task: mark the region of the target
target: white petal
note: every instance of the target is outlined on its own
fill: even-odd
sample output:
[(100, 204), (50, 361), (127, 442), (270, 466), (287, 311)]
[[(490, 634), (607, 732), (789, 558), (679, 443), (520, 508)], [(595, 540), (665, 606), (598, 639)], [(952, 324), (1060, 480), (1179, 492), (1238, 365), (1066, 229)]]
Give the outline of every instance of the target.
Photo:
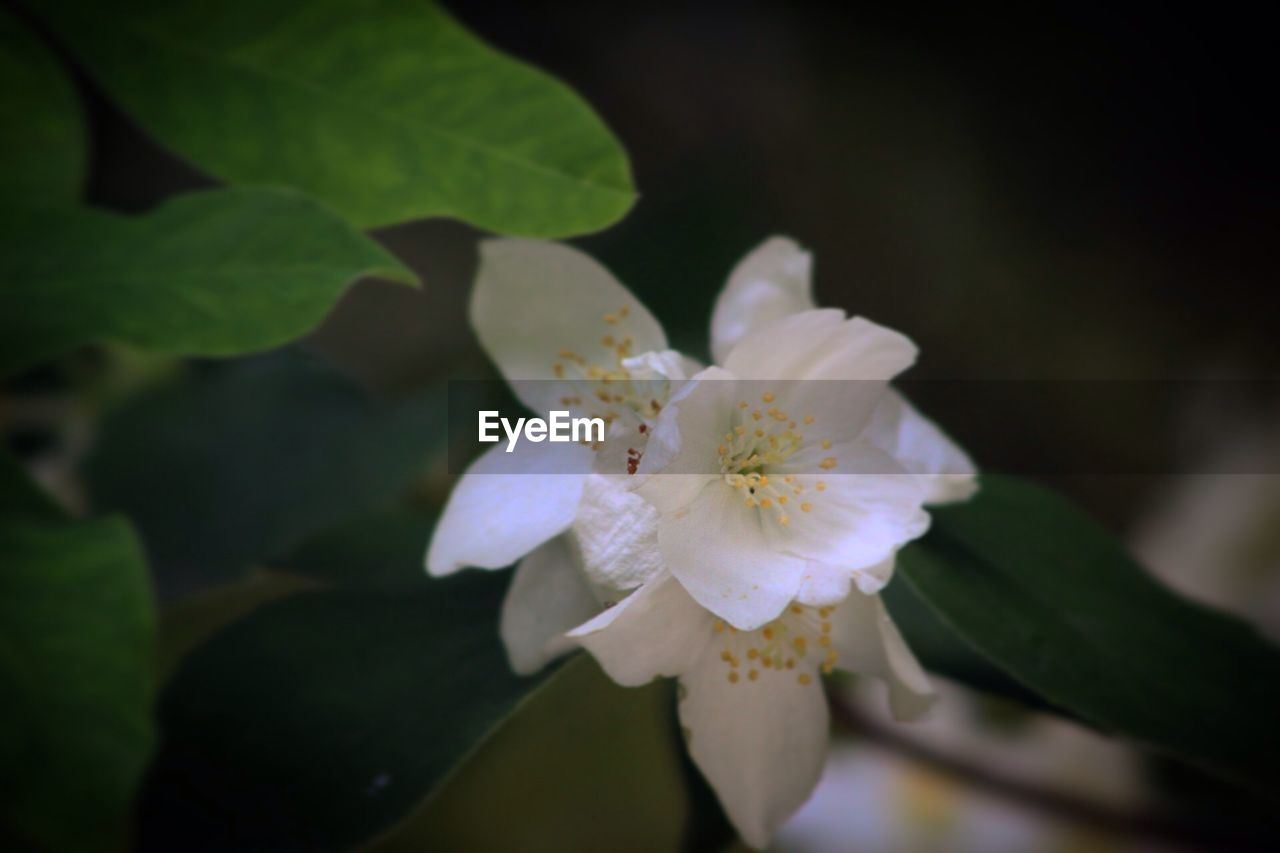
[(612, 591), (628, 591), (655, 577), (663, 565), (659, 552), (657, 535), (659, 515), (654, 507), (627, 488), (622, 479), (593, 474), (587, 479), (578, 512), (572, 527), (572, 533), (578, 543), (584, 570), (594, 584)]
[(711, 350), (716, 363), (724, 364), (730, 350), (749, 332), (792, 314), (813, 309), (811, 278), (812, 256), (787, 237), (772, 237), (748, 254), (735, 268), (716, 302), (711, 321)]
[(663, 573), (641, 587), (621, 602), (570, 632), (569, 636), (589, 651), (611, 678), (623, 686), (638, 686), (660, 676), (677, 676), (689, 670), (713, 637), (713, 617), (696, 603), (670, 574)]
[(877, 677), (887, 683), (891, 712), (899, 720), (915, 720), (926, 714), (936, 701), (936, 694), (927, 676), (894, 625), (879, 596), (854, 593), (832, 613), (833, 643), (839, 654), (837, 666), (857, 674)]
[(817, 562), (809, 562), (796, 600), (801, 604), (814, 607), (832, 606), (844, 601), (850, 594), (855, 582), (859, 592), (868, 596), (879, 592), (892, 578), (896, 560), (896, 554), (864, 568), (851, 570), (838, 566)]
[(678, 706), (682, 724), (686, 731), (690, 755), (717, 794), (727, 814), (744, 841), (755, 848), (766, 848), (774, 831), (809, 798), (820, 777), (828, 746), (828, 711), (818, 676), (814, 675), (810, 684), (798, 684), (794, 671), (764, 671), (755, 682), (740, 676), (736, 684), (728, 681), (726, 667), (711, 647), (698, 662), (697, 669), (680, 679), (685, 693)]
[[(667, 346), (663, 329), (641, 303), (600, 264), (581, 251), (562, 244), (522, 239), (498, 239), (481, 242), (480, 264), (471, 302), (471, 320), (481, 343), (523, 402), (536, 412), (544, 414), (565, 391), (554, 383), (518, 381), (555, 379), (554, 364), (563, 362), (561, 351), (575, 352), (591, 363), (614, 366), (617, 352), (601, 343), (604, 336), (632, 338), (631, 353), (666, 350)], [(617, 322), (606, 322), (606, 316)]]
[(747, 508), (740, 493), (723, 482), (713, 482), (706, 487), (688, 507), (662, 516), (659, 525), (659, 542), (662, 556), (671, 572), (700, 604), (739, 629), (752, 630), (775, 618), (795, 596), (800, 586), (806, 561), (774, 550), (766, 539), (758, 510)]
[[(778, 524), (771, 515), (762, 513), (766, 535), (774, 548), (787, 553), (852, 570), (866, 568), (890, 558), (901, 545), (922, 535), (928, 529), (929, 517), (922, 507), (924, 489), (920, 479), (906, 472), (893, 458), (866, 442), (853, 442), (817, 452), (837, 461), (836, 467), (826, 472), (800, 452), (768, 475), (794, 475), (793, 487), (805, 489), (790, 502), (787, 525)], [(809, 506), (809, 511), (796, 511), (796, 504)]]
[(675, 350), (646, 351), (637, 356), (623, 359), (622, 365), (635, 380), (652, 380), (659, 379), (682, 380), (693, 374), (686, 372), (688, 366), (695, 363)]
[(732, 429), (737, 383), (728, 371), (711, 366), (682, 384), (672, 396), (650, 429), (636, 484), (637, 491), (661, 512), (674, 512), (690, 504), (708, 483), (719, 479), (719, 448), (725, 434)]
[(566, 529), (576, 514), (587, 473), (594, 458), (589, 448), (573, 443), (517, 444), (510, 454), (501, 442), (480, 456), (458, 480), (434, 532), (426, 560), (428, 571), (437, 577), (467, 566), (493, 569), (507, 566)]
[(926, 503), (941, 503), (964, 500), (977, 491), (976, 468), (967, 454), (943, 434), (935, 424), (926, 418), (895, 389), (888, 389), (878, 405), (865, 434), (870, 441), (896, 458), (907, 470), (922, 476), (926, 484)]
[(502, 605), (500, 621), (500, 633), (513, 670), (520, 675), (532, 674), (554, 658), (573, 648), (575, 644), (564, 636), (568, 631), (597, 614), (602, 608), (586, 583), (563, 535), (540, 546), (518, 564)]
[(844, 568), (814, 561), (807, 564), (800, 589), (797, 595), (797, 600), (800, 604), (816, 607), (820, 607), (837, 604), (849, 596), (852, 586), (852, 573)]
[(916, 346), (902, 334), (859, 317), (845, 320), (842, 312), (832, 309), (820, 309), (796, 314), (754, 330), (740, 341), (725, 359), (724, 366), (738, 378), (774, 380), (889, 380), (913, 364), (917, 354)]

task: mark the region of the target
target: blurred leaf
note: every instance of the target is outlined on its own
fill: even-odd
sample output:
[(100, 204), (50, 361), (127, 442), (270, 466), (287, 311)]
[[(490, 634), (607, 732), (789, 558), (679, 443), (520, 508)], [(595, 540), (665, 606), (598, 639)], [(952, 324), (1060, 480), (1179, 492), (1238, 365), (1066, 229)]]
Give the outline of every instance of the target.
[(283, 555), (267, 561), (299, 575), (337, 584), (370, 584), (391, 587), (415, 586), (432, 582), (424, 570), (424, 556), (434, 528), (434, 520), (407, 508), (393, 507), (352, 518), (322, 531)]
[(491, 230), (534, 236), (563, 236), (600, 229), (619, 219), (635, 201), (624, 151), (588, 106), (563, 84), (484, 45), (428, 0), (275, 0), (205, 0), (175, 4), (156, 0), (39, 0), (33, 3), (103, 86), (164, 143), (218, 177), (237, 184), (291, 186), (322, 199), (353, 222), (368, 227), (433, 215), (453, 216)]
[(434, 795), (406, 821), (369, 847), (376, 851), (464, 850), (497, 851), (536, 849), (589, 853), (602, 850), (676, 850), (684, 827), (687, 809), (680, 772), (671, 686), (667, 681), (636, 689), (622, 688), (608, 679), (588, 656), (578, 655), (537, 690)]
[(39, 520), (58, 520), (64, 518), (64, 513), (42, 489), (34, 483), (18, 464), (5, 453), (0, 451), (0, 519), (9, 520), (25, 519), (29, 518)]
[(226, 626), (248, 615), (262, 605), (316, 587), (316, 583), (306, 578), (275, 572), (256, 574), (242, 581), (197, 593), (166, 607), (160, 615), (159, 650), (157, 665), (158, 680), (162, 682), (174, 671), (187, 654)]
[(75, 201), (78, 196), (85, 172), (85, 132), (75, 89), (55, 58), (40, 41), (5, 9), (0, 9), (0, 197), (10, 203), (18, 201), (41, 204)]
[(129, 805), (153, 743), (150, 715), (152, 616), (144, 562), (128, 524), (118, 518), (72, 521), (25, 495), (12, 499), (12, 490), (33, 491), (10, 475), (11, 463), (0, 460), (4, 512), (0, 528), (0, 696), (0, 817), (14, 835), (58, 849), (122, 847)]
[(969, 503), (936, 509), (934, 529), (923, 542), (902, 552), (900, 567), (914, 589), (960, 637), (1047, 700), (1096, 725), (1237, 780), (1280, 792), (1280, 740), (1274, 723), (1280, 706), (1280, 651), (1240, 620), (1182, 599), (1147, 575), (1108, 533), (1064, 499), (1016, 478), (987, 476), (978, 497)]
[(260, 607), (191, 653), (165, 689), (159, 706), (164, 740), (142, 796), (140, 836), (143, 849), (182, 850), (194, 838), (206, 849), (346, 849), (384, 830), (410, 812), (540, 681), (511, 675), (497, 635), (496, 617), (508, 578), (501, 574), (474, 572), (429, 584), (416, 591), (355, 590), (306, 592)]
[(387, 505), (425, 467), (429, 453), (443, 440), (443, 398), (432, 391), (398, 402), (377, 401), (320, 363), (290, 350), (217, 367), (187, 383), (143, 400), (108, 419), (85, 472), (95, 505), (127, 512), (138, 526), (165, 592), (231, 577), (255, 562), (278, 554), (344, 519)]
[(86, 208), (36, 209), (0, 207), (0, 376), (76, 345), (104, 339), (118, 339), (146, 347), (182, 354), (225, 355), (268, 348), (298, 337), (318, 323), (345, 288), (361, 275), (376, 274), (411, 281), (413, 277), (390, 254), (312, 201), (291, 192), (276, 190), (228, 190), (190, 194), (171, 201), (142, 217), (125, 217)]

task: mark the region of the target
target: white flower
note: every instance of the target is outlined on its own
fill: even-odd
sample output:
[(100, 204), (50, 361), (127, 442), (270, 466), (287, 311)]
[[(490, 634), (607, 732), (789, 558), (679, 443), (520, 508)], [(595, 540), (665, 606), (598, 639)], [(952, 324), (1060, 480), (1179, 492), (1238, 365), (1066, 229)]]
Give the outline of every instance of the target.
[(916, 359), (916, 348), (906, 337), (861, 318), (846, 319), (841, 311), (809, 309), (808, 256), (787, 240), (768, 241), (737, 268), (712, 318), (713, 348), (724, 366), (704, 369), (671, 398), (652, 427), (636, 490), (659, 511), (658, 541), (664, 564), (698, 602), (739, 629), (752, 630), (775, 618), (793, 601), (818, 607), (844, 599), (854, 581), (863, 593), (875, 593), (890, 579), (896, 550), (928, 529), (925, 501), (957, 497), (972, 489), (972, 466), (966, 456), (886, 385)]
[[(643, 500), (616, 483), (591, 471), (618, 456), (617, 471), (625, 471), (625, 447), (645, 447), (638, 426), (653, 416), (667, 396), (670, 383), (701, 367), (668, 348), (664, 331), (644, 306), (595, 260), (571, 247), (538, 241), (505, 239), (484, 241), (469, 315), (480, 342), (520, 400), (540, 416), (555, 408), (609, 420), (609, 439), (601, 449), (570, 443), (519, 443), (510, 454), (501, 443), (480, 456), (462, 475), (451, 494), (428, 549), (425, 563), (432, 576), (446, 575), (464, 567), (503, 568), (520, 560), (504, 611), (503, 632), (516, 671), (531, 672), (565, 649), (562, 634), (631, 590), (659, 568), (657, 550), (640, 551), (624, 544), (629, 519), (647, 520), (656, 514)], [(606, 574), (592, 578), (590, 568), (599, 567)]]
[(765, 847), (773, 831), (806, 800), (820, 777), (828, 744), (828, 712), (819, 677), (837, 667), (881, 678), (888, 684), (891, 709), (898, 719), (914, 719), (928, 710), (935, 698), (927, 677), (910, 653), (878, 598), (855, 591), (839, 604), (818, 608), (792, 604), (775, 620), (755, 631), (740, 632), (698, 605), (669, 573), (664, 573), (569, 635), (587, 648), (615, 681), (630, 687), (663, 675), (680, 679), (679, 713), (691, 756), (710, 783), (742, 838), (755, 847)]
[[(684, 360), (667, 349), (665, 332), (645, 308), (595, 260), (567, 246), (527, 240), (493, 240), (482, 243), (481, 262), (471, 303), (471, 320), (482, 345), (523, 403), (541, 416), (556, 408), (608, 419), (612, 435), (652, 415), (656, 397), (669, 379), (683, 376)], [(463, 475), (451, 495), (430, 546), (426, 562), (431, 575), (444, 575), (468, 566), (495, 569), (505, 567), (567, 529), (577, 515), (586, 481), (597, 457), (592, 448), (575, 444), (523, 443), (508, 454), (500, 443), (482, 455)], [(605, 402), (593, 396), (607, 377), (613, 396)]]
[[(429, 550), (428, 567), (437, 575), (469, 564), (496, 568), (521, 558), (503, 607), (500, 631), (515, 670), (529, 673), (577, 644), (587, 648), (617, 682), (634, 686), (663, 675), (681, 680), (680, 714), (692, 755), (745, 840), (758, 847), (808, 797), (821, 771), (827, 743), (827, 712), (819, 676), (838, 668), (884, 680), (895, 717), (913, 719), (931, 707), (934, 692), (875, 593), (890, 579), (895, 550), (927, 526), (924, 503), (966, 497), (974, 488), (970, 460), (886, 384), (915, 358), (915, 347), (901, 335), (838, 311), (814, 311), (809, 285), (810, 258), (789, 240), (774, 238), (753, 252), (733, 271), (712, 319), (712, 350), (718, 363), (668, 395), (669, 383), (699, 369), (669, 349), (657, 323), (598, 264), (570, 249), (525, 241), (487, 243), (471, 316), (483, 343), (508, 379), (595, 380), (609, 374), (610, 434), (604, 447), (591, 450), (563, 444), (557, 458), (546, 444), (513, 454), (487, 453), (461, 478)], [(516, 393), (536, 412), (586, 391), (515, 381)], [(628, 318), (642, 319), (621, 337), (605, 328)]]

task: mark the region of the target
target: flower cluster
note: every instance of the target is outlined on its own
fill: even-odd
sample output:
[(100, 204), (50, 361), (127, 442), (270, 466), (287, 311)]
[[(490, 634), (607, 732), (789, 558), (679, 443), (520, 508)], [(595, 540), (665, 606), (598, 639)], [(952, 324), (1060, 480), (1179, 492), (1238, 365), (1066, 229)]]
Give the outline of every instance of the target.
[(809, 255), (790, 240), (772, 237), (736, 266), (716, 304), (711, 323), (712, 366), (701, 365), (669, 349), (662, 328), (637, 300), (598, 263), (567, 246), (523, 240), (485, 242), (470, 313), (481, 342), (523, 402), (539, 414), (557, 407), (604, 418), (609, 427), (604, 443), (491, 448), (466, 471), (452, 494), (427, 553), (427, 569), (436, 576), (469, 566), (495, 569), (519, 561), (501, 615), (501, 633), (514, 669), (527, 674), (574, 647), (583, 647), (622, 685), (639, 685), (661, 676), (679, 678), (679, 712), (691, 756), (713, 787), (744, 841), (763, 848), (778, 825), (805, 801), (819, 778), (826, 753), (829, 721), (819, 676), (840, 669), (884, 680), (894, 716), (907, 721), (928, 711), (935, 694), (877, 595), (891, 577), (896, 551), (927, 529), (926, 504), (965, 499), (977, 488), (970, 459), (888, 383), (916, 359), (916, 346), (895, 331), (812, 304)]

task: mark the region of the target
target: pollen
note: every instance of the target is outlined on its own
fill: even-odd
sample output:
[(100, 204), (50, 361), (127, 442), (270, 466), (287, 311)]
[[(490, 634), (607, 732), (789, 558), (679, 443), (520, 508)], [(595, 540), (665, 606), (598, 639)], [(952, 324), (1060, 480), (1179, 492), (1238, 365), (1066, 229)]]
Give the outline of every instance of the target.
[(762, 402), (767, 404), (774, 402), (776, 396), (772, 393), (766, 392), (761, 397)]
[(818, 466), (824, 470), (829, 470), (834, 469), (837, 465), (837, 458), (829, 456), (822, 459)]
[[(817, 608), (793, 602), (775, 620), (756, 630), (730, 633), (723, 638), (720, 658), (726, 665), (726, 677), (730, 683), (740, 683), (744, 672), (747, 680), (764, 685), (774, 683), (781, 685), (771, 673), (793, 672), (799, 684), (805, 685), (813, 683), (819, 673), (830, 674), (838, 663), (838, 652), (831, 646), (829, 617), (834, 607)], [(824, 648), (817, 659), (806, 654), (815, 643)]]
[(800, 506), (801, 511), (806, 513), (811, 512), (812, 508), (812, 504), (809, 502), (802, 502)]

